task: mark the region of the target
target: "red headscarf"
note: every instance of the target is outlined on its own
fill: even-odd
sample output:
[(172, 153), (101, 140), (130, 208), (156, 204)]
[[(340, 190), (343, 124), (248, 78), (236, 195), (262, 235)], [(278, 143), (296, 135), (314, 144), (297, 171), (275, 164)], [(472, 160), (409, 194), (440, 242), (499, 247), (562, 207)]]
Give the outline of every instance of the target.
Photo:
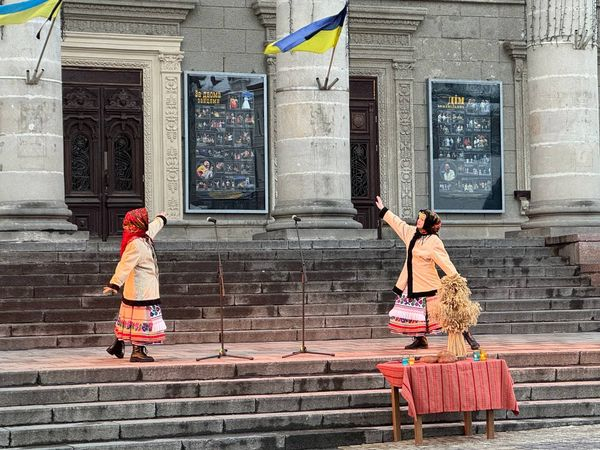
[(137, 238), (144, 238), (148, 229), (149, 220), (148, 217), (148, 212), (146, 208), (140, 208), (127, 212), (123, 221), (123, 233), (120, 250), (120, 254), (122, 255), (129, 242)]

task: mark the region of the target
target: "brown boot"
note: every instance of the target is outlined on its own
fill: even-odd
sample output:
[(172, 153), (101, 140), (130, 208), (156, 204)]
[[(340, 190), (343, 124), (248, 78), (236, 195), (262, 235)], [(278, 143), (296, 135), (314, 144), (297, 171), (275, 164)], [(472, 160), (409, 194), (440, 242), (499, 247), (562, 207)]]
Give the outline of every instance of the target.
[(111, 355), (113, 355), (120, 359), (124, 358), (124, 352), (125, 344), (123, 340), (115, 339), (111, 346), (110, 346), (105, 350)]
[(133, 350), (130, 358), (130, 362), (153, 362), (154, 358), (148, 355), (147, 351), (145, 346), (141, 346), (133, 345)]
[(414, 349), (428, 349), (428, 345), (427, 338), (424, 336), (413, 337), (413, 342), (405, 347), (405, 349), (413, 350)]
[(469, 331), (465, 331), (464, 333), (463, 331), (463, 336), (466, 341), (470, 346), (471, 350), (478, 350), (480, 347), (479, 343), (474, 338)]

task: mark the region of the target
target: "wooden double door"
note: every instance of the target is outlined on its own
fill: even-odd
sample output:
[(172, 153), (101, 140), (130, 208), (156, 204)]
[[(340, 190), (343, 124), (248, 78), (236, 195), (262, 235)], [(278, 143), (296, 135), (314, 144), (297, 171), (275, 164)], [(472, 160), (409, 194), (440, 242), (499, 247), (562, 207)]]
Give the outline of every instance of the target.
[(357, 213), (355, 220), (363, 224), (363, 228), (372, 229), (379, 227), (378, 211), (374, 204), (375, 196), (380, 194), (380, 182), (377, 113), (377, 79), (369, 77), (350, 77), (350, 144), (351, 166), (351, 183), (352, 201)]
[(65, 192), (66, 202), (73, 214), (71, 221), (77, 225), (79, 230), (88, 230), (91, 236), (96, 236), (105, 240), (110, 236), (120, 234), (123, 217), (128, 210), (144, 206), (144, 161), (142, 72), (138, 70), (118, 70), (72, 67), (63, 67), (63, 97)]

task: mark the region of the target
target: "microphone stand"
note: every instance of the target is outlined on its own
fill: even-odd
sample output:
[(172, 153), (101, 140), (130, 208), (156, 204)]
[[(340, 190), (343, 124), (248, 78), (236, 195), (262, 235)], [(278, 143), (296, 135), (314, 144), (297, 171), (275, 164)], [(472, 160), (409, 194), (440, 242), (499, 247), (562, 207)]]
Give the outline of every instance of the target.
[(198, 361), (215, 358), (230, 357), (251, 360), (255, 359), (251, 357), (229, 354), (227, 349), (225, 349), (224, 316), (224, 298), (225, 292), (223, 271), (220, 253), (219, 239), (218, 238), (216, 219), (209, 217), (206, 221), (213, 222), (217, 245), (218, 264), (217, 271), (217, 275), (219, 283), (220, 309), (220, 339), (221, 345), (218, 353), (217, 354), (195, 359)]
[(301, 221), (301, 218), (295, 215), (291, 217), (294, 220), (301, 259), (302, 269), (301, 275), (302, 297), (302, 331), (301, 329), (302, 341), (300, 350), (281, 356), (284, 358), (301, 354), (315, 354), (320, 355), (335, 356), (335, 354), (322, 352), (308, 351), (305, 345), (305, 302), (306, 304), (305, 286), (307, 279), (305, 265), (298, 227), (298, 222)]

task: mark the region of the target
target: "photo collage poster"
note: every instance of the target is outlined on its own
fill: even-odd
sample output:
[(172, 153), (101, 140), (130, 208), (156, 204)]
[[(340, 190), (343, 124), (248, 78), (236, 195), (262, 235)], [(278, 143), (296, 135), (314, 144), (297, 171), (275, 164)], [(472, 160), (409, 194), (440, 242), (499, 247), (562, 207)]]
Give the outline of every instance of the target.
[(266, 148), (264, 112), (265, 108), (264, 97), (265, 79), (263, 75), (219, 74), (189, 74), (187, 75), (188, 103), (188, 185), (189, 191), (187, 212), (266, 212)]
[(432, 208), (439, 212), (492, 213), (500, 213), (504, 211), (503, 191), (503, 172), (501, 98), (501, 82), (479, 81), (429, 80), (430, 133)]

